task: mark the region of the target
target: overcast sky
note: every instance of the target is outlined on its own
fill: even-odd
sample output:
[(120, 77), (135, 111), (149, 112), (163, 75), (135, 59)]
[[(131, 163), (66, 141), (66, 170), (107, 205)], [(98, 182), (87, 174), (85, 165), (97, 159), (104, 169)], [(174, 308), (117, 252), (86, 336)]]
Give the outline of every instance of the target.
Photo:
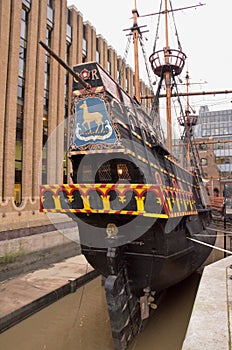
[[(187, 63), (182, 74), (182, 80), (185, 75), (187, 67), (191, 78), (191, 91), (228, 90), (232, 90), (232, 0), (201, 0), (206, 5), (191, 9), (182, 10), (175, 12), (175, 20), (179, 37), (183, 52), (188, 56)], [(105, 0), (67, 0), (68, 5), (74, 5), (83, 15), (84, 21), (88, 20), (96, 28), (97, 34), (100, 34), (107, 40), (108, 44), (114, 47), (119, 55), (123, 57), (126, 46), (127, 38), (124, 29), (129, 28), (132, 24), (131, 15), (131, 11), (134, 6), (134, 0), (119, 0), (115, 1)], [(225, 94), (214, 97), (209, 97), (203, 96), (191, 99), (192, 105), (197, 111), (201, 105), (209, 104), (209, 110), (232, 109), (232, 95), (223, 95)], [(152, 52), (157, 25), (158, 16), (153, 16), (138, 19), (139, 25), (147, 25), (148, 32), (143, 36), (147, 38), (146, 45), (147, 56), (149, 57)], [(159, 12), (160, 0), (137, 0), (137, 7), (140, 15)], [(199, 0), (172, 0), (172, 8), (180, 8), (199, 4)], [(162, 49), (164, 46), (164, 40), (161, 32), (164, 21), (164, 16), (162, 15), (160, 25), (160, 38), (157, 43), (157, 49)], [(170, 31), (170, 39), (176, 49), (176, 38), (173, 25)], [(127, 61), (133, 69), (133, 63), (132, 46)], [(172, 25), (172, 16), (170, 16), (170, 21)], [(182, 86), (182, 90), (186, 89)]]

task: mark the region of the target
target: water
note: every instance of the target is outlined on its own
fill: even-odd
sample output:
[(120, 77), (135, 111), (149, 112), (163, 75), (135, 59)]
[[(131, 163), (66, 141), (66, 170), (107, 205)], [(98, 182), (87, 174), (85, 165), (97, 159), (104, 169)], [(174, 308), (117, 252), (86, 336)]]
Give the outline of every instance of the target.
[[(23, 321), (0, 335), (0, 349), (9, 350), (95, 350), (114, 350), (113, 343), (111, 336), (111, 332), (105, 297), (104, 289), (101, 284), (100, 276), (80, 289)], [(187, 327), (200, 277), (196, 273), (189, 278), (178, 285), (171, 288), (167, 293), (162, 303), (148, 323), (144, 331), (137, 336), (129, 346), (127, 350), (180, 350)]]

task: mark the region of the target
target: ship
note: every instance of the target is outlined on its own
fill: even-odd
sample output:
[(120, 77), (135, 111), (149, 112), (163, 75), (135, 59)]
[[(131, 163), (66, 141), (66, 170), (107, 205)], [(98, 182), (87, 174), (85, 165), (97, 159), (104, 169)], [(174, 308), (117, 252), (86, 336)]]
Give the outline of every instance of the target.
[[(183, 71), (186, 55), (180, 49), (170, 49), (167, 40), (165, 48), (152, 53), (149, 59), (154, 73), (159, 79), (157, 91), (153, 98), (151, 113), (147, 113), (142, 106), (138, 87), (133, 98), (96, 62), (89, 62), (77, 65), (71, 69), (63, 62), (41, 41), (41, 45), (73, 75), (73, 89), (72, 116), (70, 124), (71, 142), (68, 152), (72, 165), (72, 184), (49, 184), (41, 186), (41, 196), (40, 211), (64, 213), (77, 222), (79, 230), (81, 249), (87, 260), (103, 277), (115, 349), (126, 349), (129, 342), (142, 328), (152, 311), (155, 312), (160, 297), (165, 290), (188, 277), (206, 261), (215, 242), (216, 236), (209, 227), (212, 218), (210, 203), (191, 140), (190, 117), (188, 113), (183, 116), (192, 160), (191, 169), (181, 166), (171, 152), (171, 127), (168, 128), (167, 142), (165, 143), (159, 128), (159, 96), (162, 84), (166, 85), (167, 119), (170, 125), (171, 88), (176, 77)], [(136, 7), (133, 11), (133, 25), (130, 29), (134, 43), (137, 44), (142, 31), (138, 24), (138, 11)], [(163, 12), (167, 22), (168, 12), (167, 6)], [(135, 70), (135, 84), (139, 85), (139, 79)]]

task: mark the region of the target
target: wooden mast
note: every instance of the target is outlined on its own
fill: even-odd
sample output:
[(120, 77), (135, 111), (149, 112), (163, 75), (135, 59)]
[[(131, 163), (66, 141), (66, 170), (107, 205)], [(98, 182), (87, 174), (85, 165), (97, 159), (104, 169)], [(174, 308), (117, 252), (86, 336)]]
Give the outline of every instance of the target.
[(190, 131), (191, 127), (192, 126), (188, 125), (188, 121), (190, 118), (190, 113), (189, 96), (189, 75), (187, 70), (186, 75), (186, 86), (187, 100), (185, 114), (186, 124), (185, 122), (187, 129), (187, 168), (189, 168), (190, 164), (190, 142), (189, 138), (191, 137), (190, 135)]
[[(166, 88), (166, 96), (167, 94), (166, 103), (166, 112), (167, 142), (167, 147), (170, 153), (172, 152), (172, 125), (171, 104), (171, 72), (172, 71), (168, 70), (164, 72), (164, 77)], [(168, 15), (167, 0), (165, 0), (165, 32), (166, 46), (164, 50), (165, 50), (165, 63), (168, 67), (169, 63), (169, 56), (170, 52), (169, 47), (169, 42), (168, 21)]]
[(135, 96), (138, 101), (140, 101), (140, 91), (139, 72), (139, 66), (138, 51), (138, 47), (139, 29), (137, 19), (139, 15), (137, 9), (136, 0), (134, 0), (134, 9), (132, 10), (133, 18), (133, 25), (132, 30), (133, 34), (134, 52), (134, 64), (135, 68), (134, 79), (135, 92)]

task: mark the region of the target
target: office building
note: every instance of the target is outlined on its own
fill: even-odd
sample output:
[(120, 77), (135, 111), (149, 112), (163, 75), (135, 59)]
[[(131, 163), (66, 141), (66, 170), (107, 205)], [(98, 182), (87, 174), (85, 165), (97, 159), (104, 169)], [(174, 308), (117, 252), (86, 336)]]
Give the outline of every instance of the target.
[(194, 128), (194, 137), (197, 142), (201, 165), (203, 169), (204, 176), (208, 181), (208, 183), (210, 194), (213, 194), (213, 188), (216, 187), (220, 190), (220, 194), (223, 195), (224, 184), (232, 182), (232, 110), (209, 111), (208, 106), (202, 106), (199, 112), (199, 116), (197, 124)]
[[(0, 133), (0, 214), (1, 218), (0, 231), (4, 240), (7, 232), (14, 229), (14, 237), (19, 237), (27, 234), (27, 230), (42, 225), (48, 225), (49, 221), (45, 214), (39, 212), (39, 184), (44, 183), (66, 183), (71, 181), (69, 174), (69, 164), (66, 154), (68, 147), (68, 119), (70, 112), (72, 93), (72, 78), (39, 44), (40, 40), (44, 42), (70, 66), (87, 61), (97, 61), (115, 79), (121, 76), (121, 85), (129, 94), (133, 96), (133, 71), (129, 66), (124, 64), (122, 58), (118, 56), (116, 52), (88, 21), (83, 21), (83, 16), (75, 6), (67, 7), (67, 0), (5, 0), (0, 2), (0, 102), (1, 106), (0, 113), (1, 128)], [(146, 95), (151, 92), (141, 80), (141, 92)], [(48, 139), (53, 135), (55, 130), (58, 130), (52, 146), (47, 143)]]

